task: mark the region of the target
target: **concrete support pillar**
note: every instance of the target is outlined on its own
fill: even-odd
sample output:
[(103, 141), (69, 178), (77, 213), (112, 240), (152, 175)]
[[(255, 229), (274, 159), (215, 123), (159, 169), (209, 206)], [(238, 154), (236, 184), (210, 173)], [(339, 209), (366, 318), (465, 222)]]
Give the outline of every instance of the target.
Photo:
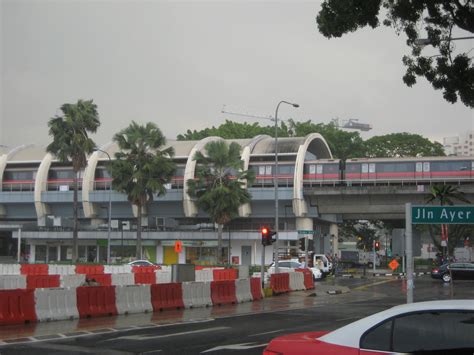
[(331, 256), (333, 256), (336, 254), (338, 255), (339, 248), (338, 247), (338, 225), (336, 224), (330, 224), (329, 231), (332, 241), (332, 247)]

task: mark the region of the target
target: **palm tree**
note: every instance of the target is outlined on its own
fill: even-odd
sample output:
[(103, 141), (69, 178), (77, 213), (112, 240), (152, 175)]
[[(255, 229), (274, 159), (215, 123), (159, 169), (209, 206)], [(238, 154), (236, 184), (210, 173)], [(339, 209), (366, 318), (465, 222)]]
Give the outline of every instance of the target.
[[(434, 203), (439, 202), (440, 206), (447, 205), (453, 205), (455, 200), (462, 201), (460, 202), (471, 203), (468, 199), (464, 197), (464, 195), (457, 187), (450, 185), (440, 184), (436, 184), (431, 187), (430, 191), (430, 195), (425, 202), (430, 203)], [(441, 225), (441, 232), (442, 240), (447, 240), (447, 246), (446, 250), (448, 254), (448, 256), (454, 247), (456, 242), (458, 238), (464, 234), (461, 233), (456, 233), (456, 238), (451, 238), (451, 240), (448, 239), (448, 225)], [(442, 244), (438, 243), (434, 236), (435, 234), (432, 227), (430, 227), (430, 234), (434, 243), (438, 248), (442, 248)], [(455, 228), (456, 232), (462, 230), (458, 228)]]
[(195, 179), (191, 179), (187, 181), (190, 195), (196, 199), (197, 206), (207, 213), (212, 221), (218, 225), (218, 244), (217, 248), (218, 256), (218, 262), (223, 262), (222, 236), (223, 226), (238, 216), (238, 210), (240, 206), (251, 201), (251, 195), (245, 188), (245, 181), (252, 182), (254, 178), (254, 173), (249, 170), (243, 170), (243, 162), (240, 158), (240, 146), (234, 142), (229, 145), (224, 141), (213, 141), (206, 144), (205, 148), (206, 154), (199, 152), (195, 154), (194, 159), (197, 163), (195, 175)]
[(115, 190), (127, 194), (129, 202), (137, 207), (137, 232), (136, 259), (142, 259), (142, 242), (141, 238), (142, 224), (142, 210), (153, 198), (156, 193), (159, 197), (166, 193), (165, 185), (171, 181), (175, 171), (175, 165), (171, 158), (175, 155), (172, 146), (161, 150), (166, 143), (166, 139), (159, 128), (152, 122), (142, 126), (133, 121), (130, 125), (116, 134), (113, 139), (118, 145), (121, 150), (114, 155), (116, 159), (111, 162), (109, 169), (112, 176), (112, 185)]
[(79, 172), (83, 170), (87, 164), (87, 155), (92, 153), (95, 147), (94, 141), (88, 137), (88, 133), (95, 133), (100, 125), (97, 107), (92, 100), (78, 100), (77, 104), (63, 104), (60, 108), (63, 114), (62, 116), (56, 116), (50, 119), (48, 123), (49, 129), (49, 135), (53, 137), (53, 142), (47, 146), (47, 151), (57, 157), (61, 162), (65, 163), (71, 161), (74, 173), (73, 186), (73, 217), (74, 221), (73, 234), (72, 263), (77, 262), (78, 252), (77, 248), (78, 240), (78, 184)]

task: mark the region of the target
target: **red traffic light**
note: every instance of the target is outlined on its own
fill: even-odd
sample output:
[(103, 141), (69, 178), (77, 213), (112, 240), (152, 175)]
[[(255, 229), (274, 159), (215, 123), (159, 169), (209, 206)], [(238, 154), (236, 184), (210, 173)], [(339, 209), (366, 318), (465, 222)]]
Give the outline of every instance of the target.
[(268, 228), (265, 227), (261, 229), (261, 233), (264, 235), (267, 235), (268, 233)]

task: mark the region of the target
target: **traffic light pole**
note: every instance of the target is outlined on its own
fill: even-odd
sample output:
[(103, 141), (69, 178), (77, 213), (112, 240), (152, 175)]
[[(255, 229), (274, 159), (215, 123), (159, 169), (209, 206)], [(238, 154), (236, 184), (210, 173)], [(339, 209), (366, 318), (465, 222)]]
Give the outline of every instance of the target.
[(264, 268), (265, 262), (265, 245), (262, 245), (261, 263), (261, 279), (262, 289), (264, 289), (264, 278), (265, 272)]
[(305, 268), (306, 268), (310, 267), (308, 265), (308, 237), (306, 234), (305, 239)]
[(373, 271), (374, 275), (376, 271), (376, 251), (375, 244), (376, 246), (376, 242), (374, 239), (373, 244)]

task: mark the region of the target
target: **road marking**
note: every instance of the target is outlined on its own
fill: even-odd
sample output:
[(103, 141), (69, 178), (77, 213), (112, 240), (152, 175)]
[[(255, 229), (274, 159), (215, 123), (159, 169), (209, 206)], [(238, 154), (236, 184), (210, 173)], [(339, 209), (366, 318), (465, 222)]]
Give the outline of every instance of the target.
[(351, 289), (354, 290), (362, 290), (373, 286), (382, 284), (390, 282), (397, 281), (396, 279), (388, 279), (390, 280), (385, 280), (381, 281), (366, 285), (364, 285)]
[(287, 330), (285, 329), (281, 329), (279, 330), (272, 331), (261, 333), (249, 335), (249, 337), (252, 337), (262, 335), (270, 334), (279, 332)]
[[(219, 346), (201, 352), (201, 354), (204, 353), (221, 350), (227, 349), (230, 350), (246, 350), (254, 348), (263, 347), (267, 345), (268, 345), (268, 343), (260, 344), (256, 344), (254, 342), (249, 342), (251, 343), (246, 343), (234, 344)], [(251, 344), (255, 344), (255, 345), (249, 345)]]
[(169, 334), (159, 335), (146, 335), (148, 334), (135, 335), (120, 337), (104, 340), (107, 341), (115, 341), (120, 339), (123, 340), (147, 340), (158, 339), (177, 336), (200, 333), (215, 331), (231, 329), (231, 327), (212, 327), (214, 328), (209, 328), (197, 330), (182, 332)]

